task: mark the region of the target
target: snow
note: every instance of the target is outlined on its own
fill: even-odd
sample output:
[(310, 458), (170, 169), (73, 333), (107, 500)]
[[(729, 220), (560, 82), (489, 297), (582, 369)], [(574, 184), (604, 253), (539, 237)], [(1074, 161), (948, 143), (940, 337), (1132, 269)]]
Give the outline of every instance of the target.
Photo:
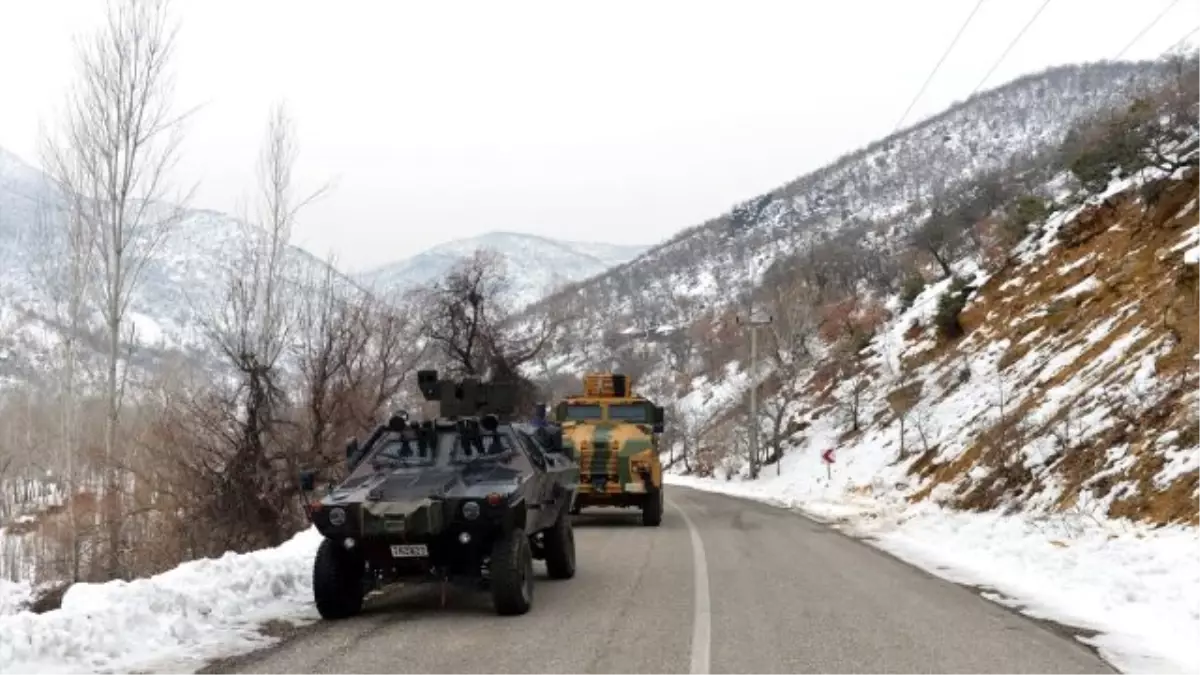
[[(318, 618), (311, 600), (312, 561), (321, 536), (309, 528), (278, 547), (244, 554), (227, 553), (219, 558), (196, 560), (147, 579), (73, 585), (63, 597), (62, 608), (39, 615), (26, 611), (0, 615), (0, 672), (127, 672), (137, 670), (194, 671), (210, 659), (242, 653), (268, 645), (273, 641), (260, 633), (256, 627), (268, 619), (306, 621)], [(0, 603), (4, 602), (5, 586), (0, 585)]]
[(27, 581), (15, 582), (0, 578), (0, 617), (17, 613), (28, 603), (32, 595), (32, 587)]
[(1099, 288), (1101, 284), (1093, 277), (1089, 276), (1082, 281), (1055, 296), (1055, 299), (1070, 299), (1086, 293), (1089, 293)]
[(1196, 264), (1200, 263), (1200, 246), (1196, 246), (1186, 251), (1184, 255), (1184, 262), (1188, 264)]
[(650, 246), (639, 244), (615, 244), (558, 240), (535, 235), (510, 232), (493, 232), (474, 237), (449, 241), (397, 261), (357, 274), (357, 279), (366, 286), (390, 293), (401, 293), (432, 282), (444, 275), (456, 264), (481, 250), (492, 251), (501, 257), (506, 271), (508, 286), (506, 295), (513, 309), (520, 309), (558, 290), (563, 284), (580, 282), (629, 261), (647, 250)]
[[(984, 596), (1033, 616), (1099, 633), (1078, 639), (1097, 648), (1102, 656), (1124, 672), (1186, 673), (1200, 671), (1200, 651), (1195, 647), (1200, 628), (1200, 535), (1195, 528), (1145, 528), (1079, 518), (952, 512), (926, 502), (910, 506), (901, 497), (889, 500), (848, 493), (826, 486), (801, 491), (786, 472), (778, 479), (769, 466), (764, 477), (755, 482), (736, 480), (726, 482), (669, 475), (666, 482), (797, 509), (923, 569), (954, 582), (986, 587), (995, 591)], [(814, 452), (807, 460), (823, 480), (824, 469)], [(832, 471), (835, 484), (848, 469), (836, 463)]]

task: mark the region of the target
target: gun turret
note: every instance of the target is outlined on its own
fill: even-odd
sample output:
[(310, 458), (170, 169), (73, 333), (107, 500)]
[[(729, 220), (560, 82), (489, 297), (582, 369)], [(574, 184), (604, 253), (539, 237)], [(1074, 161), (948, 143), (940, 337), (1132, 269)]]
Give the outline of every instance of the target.
[(417, 374), (419, 388), (425, 400), (439, 403), (439, 417), (450, 418), (476, 417), (488, 415), (494, 415), (498, 420), (507, 421), (516, 413), (515, 387), (507, 383), (483, 382), (473, 378), (467, 378), (457, 381), (439, 379), (437, 370), (420, 370)]

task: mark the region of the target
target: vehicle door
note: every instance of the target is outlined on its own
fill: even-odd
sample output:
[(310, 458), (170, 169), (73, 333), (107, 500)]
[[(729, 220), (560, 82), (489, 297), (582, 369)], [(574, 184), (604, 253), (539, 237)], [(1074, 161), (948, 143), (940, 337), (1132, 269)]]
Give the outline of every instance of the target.
[(535, 489), (538, 501), (538, 529), (549, 527), (556, 520), (560, 506), (565, 503), (567, 494), (562, 484), (560, 462), (534, 435), (521, 431), (516, 431), (516, 436), (530, 461), (537, 469), (533, 480), (537, 481)]

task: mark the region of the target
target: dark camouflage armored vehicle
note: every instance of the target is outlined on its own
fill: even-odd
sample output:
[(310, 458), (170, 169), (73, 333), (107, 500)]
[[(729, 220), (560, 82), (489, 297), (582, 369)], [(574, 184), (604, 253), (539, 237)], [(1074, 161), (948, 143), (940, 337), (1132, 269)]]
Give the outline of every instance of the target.
[[(575, 574), (575, 544), (569, 515), (578, 479), (578, 464), (562, 450), (561, 434), (553, 427), (543, 428), (517, 420), (512, 413), (510, 392), (498, 384), (438, 380), (436, 371), (420, 371), (417, 381), (426, 400), (440, 402), (439, 417), (418, 422), (396, 413), (361, 445), (352, 439), (347, 448), (348, 476), (319, 499), (309, 502), (308, 517), (323, 536), (314, 565), (313, 587), (317, 609), (324, 619), (344, 618), (360, 612), (366, 592), (399, 580), (463, 584), (490, 591), (496, 611), (505, 616), (529, 611), (533, 598), (534, 559), (544, 560), (549, 578), (566, 579)], [(313, 491), (313, 472), (301, 473), (302, 490)]]

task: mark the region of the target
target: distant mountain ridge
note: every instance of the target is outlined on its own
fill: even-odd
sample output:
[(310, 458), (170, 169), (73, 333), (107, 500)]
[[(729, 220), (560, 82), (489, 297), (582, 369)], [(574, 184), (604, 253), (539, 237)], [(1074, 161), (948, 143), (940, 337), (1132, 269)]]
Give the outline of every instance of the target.
[(554, 239), (543, 236), (505, 231), (496, 231), (474, 237), (458, 239), (435, 246), (409, 258), (386, 264), (356, 275), (356, 280), (365, 287), (384, 292), (401, 292), (433, 281), (445, 274), (455, 263), (482, 249), (494, 251), (504, 260), (515, 306), (525, 306), (549, 295), (565, 284), (580, 282), (628, 261), (648, 250), (650, 245), (633, 245)]
[[(177, 229), (152, 256), (133, 295), (127, 320), (137, 329), (139, 348), (134, 361), (179, 349), (193, 361), (206, 362), (213, 360), (212, 346), (203, 336), (203, 320), (224, 303), (230, 265), (254, 229), (233, 216), (210, 209), (189, 209)], [(57, 245), (46, 238), (53, 231), (39, 227), (39, 222), (62, 202), (52, 181), (36, 167), (0, 147), (0, 273), (0, 383), (38, 380), (59, 342), (47, 270), (52, 269)], [(498, 252), (506, 263), (513, 305), (519, 307), (537, 301), (566, 284), (582, 281), (641, 254), (650, 246), (568, 241), (511, 232), (495, 232), (442, 244), (409, 258), (355, 276), (333, 271), (339, 287), (352, 294), (358, 286), (377, 291), (402, 292), (440, 277), (458, 260), (483, 247)], [(290, 246), (286, 257), (290, 278), (321, 279), (330, 271), (326, 262), (297, 246)], [(99, 316), (94, 314), (84, 329), (93, 345), (99, 349)]]

